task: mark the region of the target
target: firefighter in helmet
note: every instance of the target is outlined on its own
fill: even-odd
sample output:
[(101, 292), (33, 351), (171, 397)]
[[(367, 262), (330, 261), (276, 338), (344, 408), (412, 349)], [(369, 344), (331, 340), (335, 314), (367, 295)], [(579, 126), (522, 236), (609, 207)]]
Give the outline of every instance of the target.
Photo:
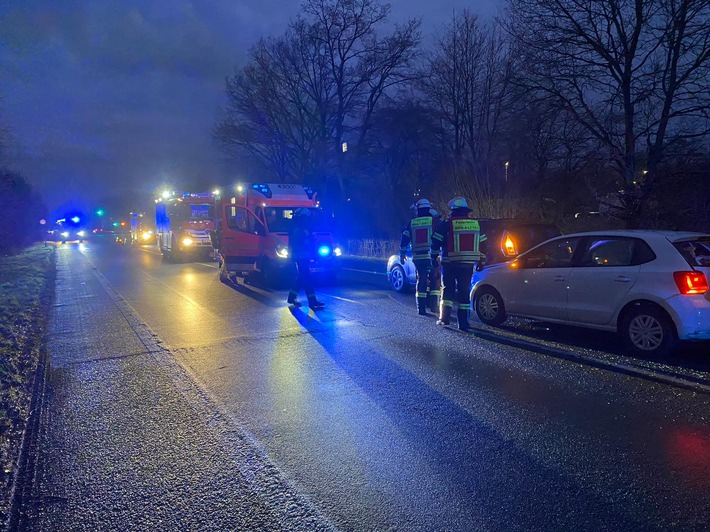
[(450, 320), (455, 297), (458, 293), (458, 305), (457, 316), (459, 329), (463, 331), (470, 331), (468, 315), (471, 308), (470, 297), (470, 286), (475, 264), (483, 258), (483, 254), (479, 250), (479, 244), (486, 239), (485, 235), (481, 235), (478, 221), (470, 218), (468, 205), (466, 199), (462, 197), (455, 197), (447, 203), (452, 212), (447, 219), (440, 222), (431, 239), (431, 259), (432, 265), (438, 262), (440, 253), (443, 278), (443, 298), (441, 303), (438, 323), (442, 325), (448, 325)]
[(416, 209), (416, 214), (408, 223), (402, 232), (400, 244), (400, 261), (404, 262), (406, 258), (406, 251), (410, 244), (412, 249), (412, 259), (417, 273), (416, 293), (417, 306), (419, 315), (427, 315), (427, 301), (429, 294), (429, 285), (432, 269), (430, 255), (430, 243), (434, 228), (434, 219), (430, 212), (431, 204), (427, 199), (422, 198), (415, 203)]
[(315, 311), (323, 309), (326, 305), (316, 299), (310, 268), (310, 261), (315, 255), (315, 246), (310, 222), (311, 212), (308, 208), (298, 208), (293, 213), (292, 222), (289, 234), (289, 255), (296, 266), (297, 274), (293, 287), (288, 295), (287, 302), (294, 307), (300, 307), (301, 303), (296, 299), (301, 288), (305, 290), (308, 301), (309, 308)]

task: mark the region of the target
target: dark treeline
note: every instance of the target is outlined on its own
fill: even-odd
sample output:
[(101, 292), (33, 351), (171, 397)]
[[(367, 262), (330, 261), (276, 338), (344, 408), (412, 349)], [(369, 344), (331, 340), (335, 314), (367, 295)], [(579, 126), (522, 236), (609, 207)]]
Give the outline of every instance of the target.
[(4, 151), (8, 141), (8, 136), (6, 130), (0, 130), (0, 211), (4, 220), (0, 224), (0, 255), (9, 254), (21, 249), (34, 242), (42, 239), (44, 230), (39, 220), (47, 218), (47, 209), (42, 199), (27, 182), (24, 177), (6, 167), (5, 162)]
[(710, 225), (710, 112), (710, 0), (630, 0), (625, 2), (556, 0), (509, 0), (496, 21), (484, 21), (468, 11), (457, 12), (428, 48), (422, 47), (419, 20), (392, 26), (388, 21), (389, 5), (373, 0), (306, 0), (299, 16), (282, 36), (260, 40), (250, 51), (248, 63), (227, 80), (227, 104), (214, 130), (215, 140), (234, 160), (241, 174), (256, 180), (313, 184), (347, 224), (349, 236), (390, 236), (406, 216), (408, 207), (418, 195), (427, 196), (442, 210), (450, 197), (461, 194), (470, 200), (476, 216), (543, 218), (569, 230), (599, 226), (707, 229)]

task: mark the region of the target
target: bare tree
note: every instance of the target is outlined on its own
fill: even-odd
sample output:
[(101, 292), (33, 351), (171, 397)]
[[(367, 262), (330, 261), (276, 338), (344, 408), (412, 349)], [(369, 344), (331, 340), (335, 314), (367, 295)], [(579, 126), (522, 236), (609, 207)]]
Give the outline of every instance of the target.
[(321, 176), (340, 196), (346, 187), (347, 174), (342, 145), (347, 141), (349, 158), (357, 155), (371, 126), (373, 114), (384, 94), (410, 79), (419, 40), (419, 23), (413, 20), (402, 26), (396, 26), (390, 35), (380, 39), (376, 31), (387, 19), (390, 5), (371, 0), (307, 0), (303, 5), (303, 15), (292, 23), (284, 37), (262, 41), (251, 50), (249, 64), (227, 81), (229, 105), (214, 135), (223, 148), (247, 153), (280, 178), (301, 180), (308, 176)]
[(475, 199), (481, 212), (489, 215), (495, 213), (502, 184), (504, 155), (499, 151), (502, 119), (508, 102), (510, 61), (506, 44), (495, 26), (481, 24), (476, 15), (466, 10), (454, 15), (451, 22), (437, 41), (435, 49), (428, 59), (422, 84), (428, 102), (437, 112), (442, 125), (442, 148), (451, 155), (451, 184), (454, 189)]
[[(710, 2), (706, 0), (508, 0), (508, 16), (503, 23), (523, 55), (525, 72), (529, 89), (544, 91), (558, 99), (562, 106), (606, 148), (620, 178), (627, 217), (637, 213), (658, 175), (658, 168), (666, 149), (672, 144), (709, 133), (710, 73)], [(646, 160), (646, 168), (641, 172), (637, 166), (639, 160)]]

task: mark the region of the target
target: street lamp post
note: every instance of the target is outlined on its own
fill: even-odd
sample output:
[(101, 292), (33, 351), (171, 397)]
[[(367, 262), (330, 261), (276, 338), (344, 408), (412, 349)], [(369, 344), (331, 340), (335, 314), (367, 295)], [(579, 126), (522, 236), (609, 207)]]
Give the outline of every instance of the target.
[(509, 161), (507, 161), (504, 163), (505, 169), (505, 181), (507, 184), (508, 177), (508, 173)]

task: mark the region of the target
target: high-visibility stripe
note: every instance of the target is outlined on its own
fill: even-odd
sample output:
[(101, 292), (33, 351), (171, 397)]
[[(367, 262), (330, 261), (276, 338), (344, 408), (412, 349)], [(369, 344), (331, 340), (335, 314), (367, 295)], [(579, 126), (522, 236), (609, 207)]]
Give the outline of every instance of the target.
[(453, 301), (449, 300), (442, 300), (442, 302), (441, 303), (443, 307), (453, 307)]
[(417, 292), (416, 294), (416, 298), (420, 299), (424, 299), (428, 296), (427, 295), (426, 293), (421, 293)]
[(471, 308), (472, 308), (470, 303), (465, 303), (463, 304), (459, 304), (459, 306), (458, 308), (462, 310), (471, 310)]
[(441, 295), (441, 291), (439, 290), (432, 290), (428, 293), (433, 296), (439, 296)]

